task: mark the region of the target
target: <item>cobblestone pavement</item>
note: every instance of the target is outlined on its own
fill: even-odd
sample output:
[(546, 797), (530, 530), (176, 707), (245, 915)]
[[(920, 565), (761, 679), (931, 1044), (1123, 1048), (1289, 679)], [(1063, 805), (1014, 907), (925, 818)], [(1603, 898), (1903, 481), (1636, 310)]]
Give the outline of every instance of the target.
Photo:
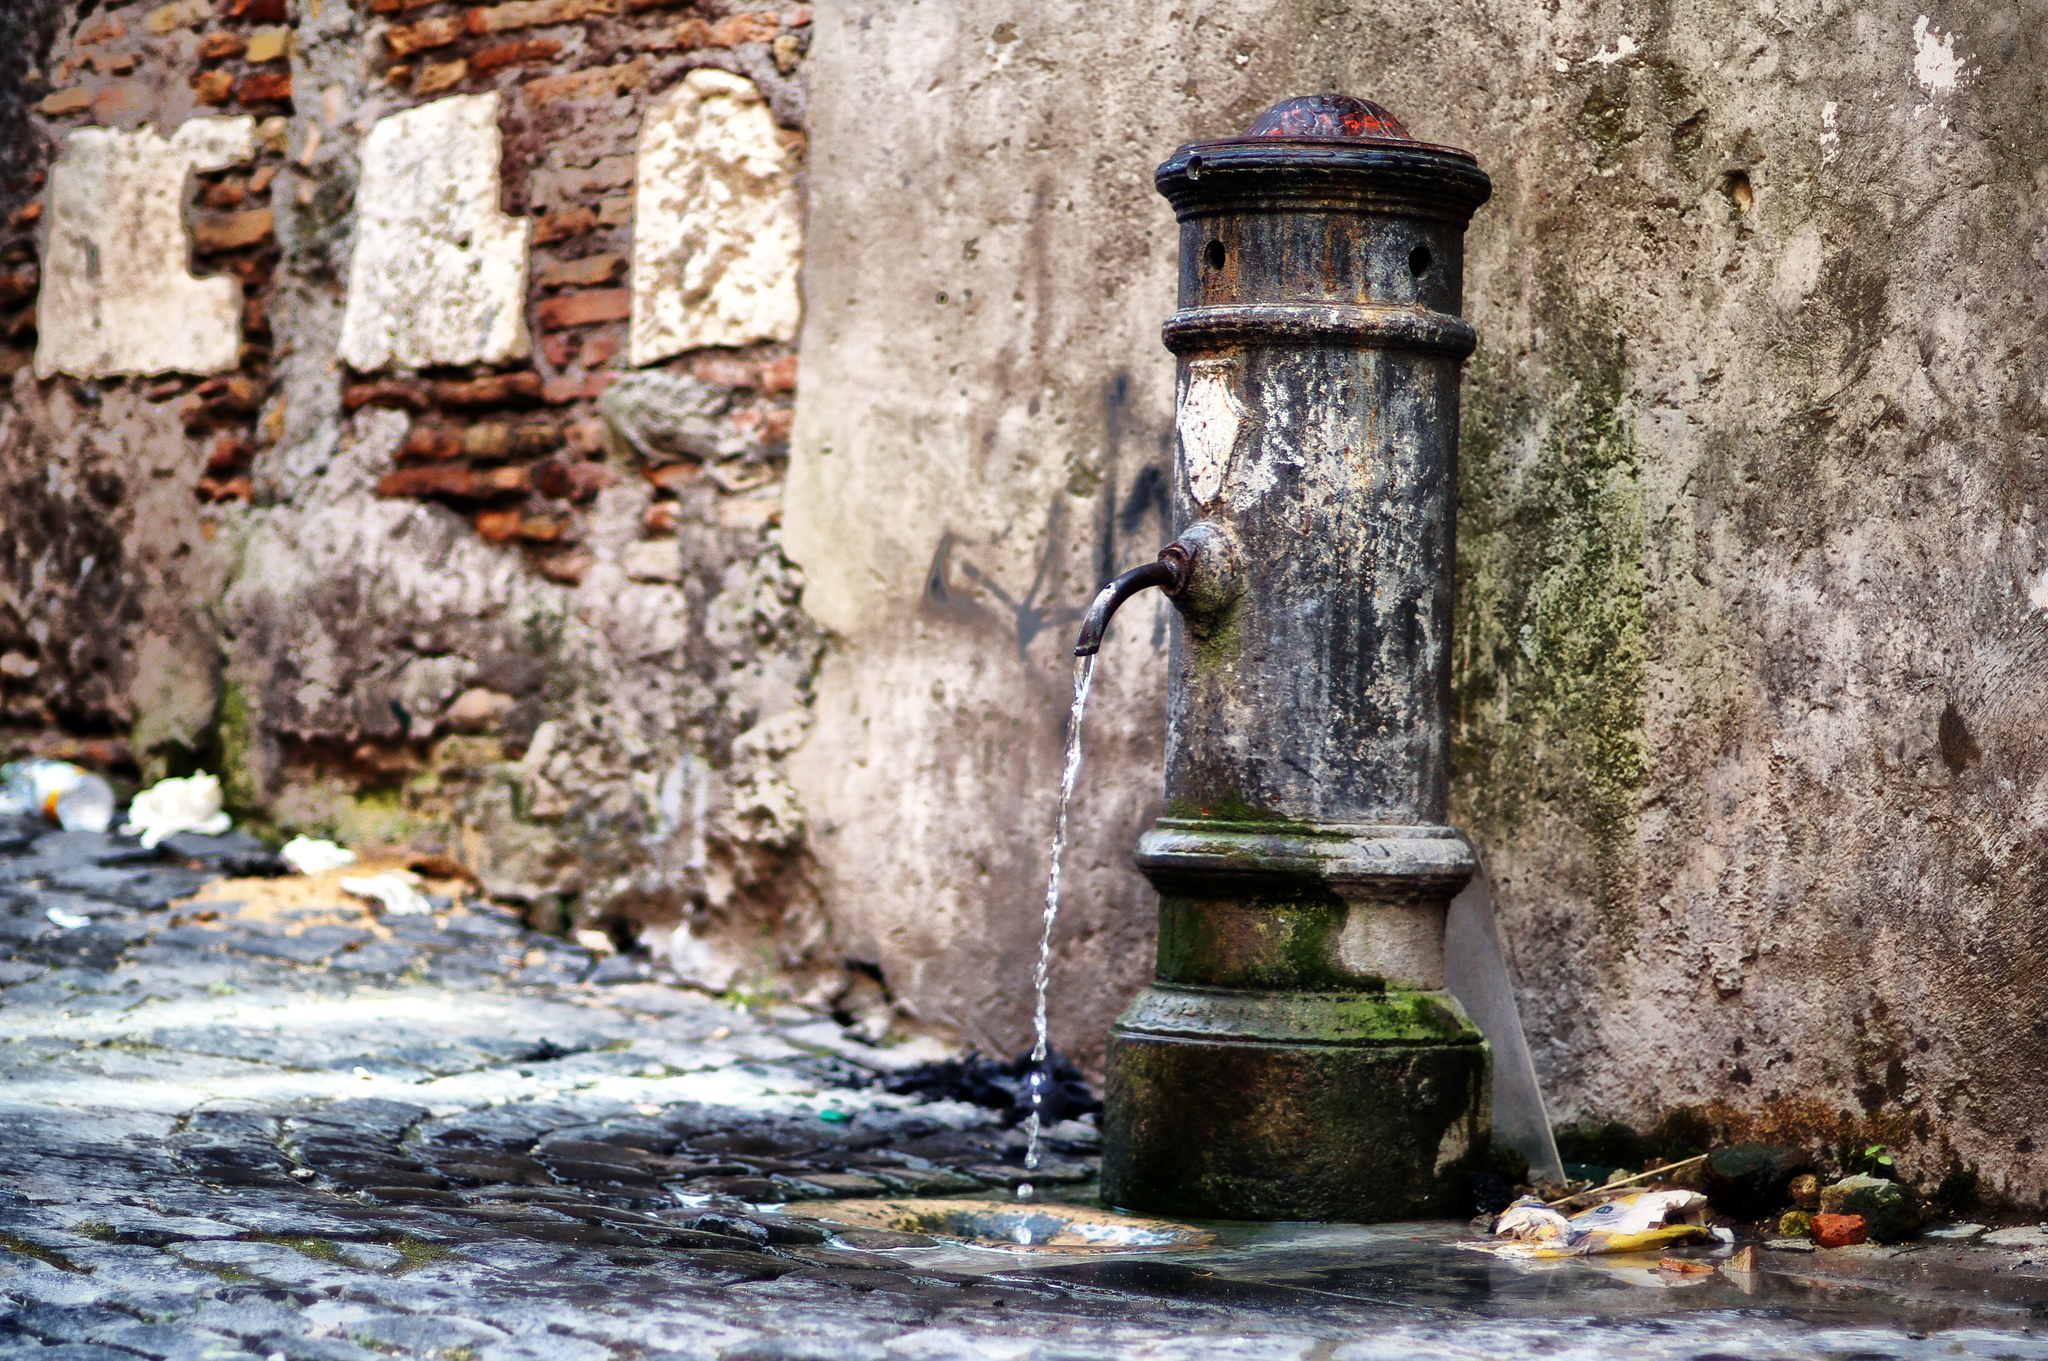
[[(182, 838), (162, 857), (115, 838), (0, 821), (0, 1352), (58, 1361), (445, 1358), (449, 1361), (1023, 1357), (1320, 1358), (1555, 1356), (2043, 1356), (2030, 1330), (2048, 1310), (2048, 1285), (2024, 1251), (1950, 1246), (1769, 1257), (1767, 1273), (1746, 1283), (1719, 1274), (1675, 1284), (1640, 1265), (1577, 1262), (1535, 1272), (1456, 1249), (1461, 1226), (1213, 1227), (1215, 1242), (1171, 1251), (1100, 1254), (973, 1245), (843, 1223), (857, 1200), (1007, 1195), (1021, 1178), (1021, 1137), (975, 1106), (889, 1094), (875, 1079), (903, 1063), (800, 1007), (746, 1010), (646, 980), (641, 966), (531, 934), (490, 905), (437, 900), (433, 916), (374, 918), (322, 876), (260, 885), (219, 878), (238, 841)], [(1032, 1203), (1051, 1225), (1093, 1186), (1092, 1126), (1063, 1122)]]

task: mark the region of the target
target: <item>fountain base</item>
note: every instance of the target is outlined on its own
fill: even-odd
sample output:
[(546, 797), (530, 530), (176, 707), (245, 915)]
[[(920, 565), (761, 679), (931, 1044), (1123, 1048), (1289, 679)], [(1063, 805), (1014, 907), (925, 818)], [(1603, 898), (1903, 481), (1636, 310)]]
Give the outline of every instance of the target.
[[(1270, 1012), (1269, 1035), (1196, 1036), (1152, 1031), (1162, 1017), (1187, 1014), (1191, 990), (1153, 986), (1140, 996), (1109, 1036), (1102, 1186), (1106, 1203), (1147, 1213), (1211, 1219), (1374, 1222), (1456, 1214), (1469, 1151), (1486, 1151), (1489, 1063), (1485, 1043), (1446, 994), (1210, 996), (1242, 1023), (1248, 1011)], [(1330, 1038), (1305, 1044), (1299, 1035), (1315, 1029)]]

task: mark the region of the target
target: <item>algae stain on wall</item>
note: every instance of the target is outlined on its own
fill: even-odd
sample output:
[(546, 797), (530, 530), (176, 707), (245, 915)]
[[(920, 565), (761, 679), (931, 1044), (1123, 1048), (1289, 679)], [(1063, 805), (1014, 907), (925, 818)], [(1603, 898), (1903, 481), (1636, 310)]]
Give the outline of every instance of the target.
[(1562, 820), (1589, 844), (1594, 877), (1588, 889), (1603, 921), (1609, 952), (1624, 951), (1633, 937), (1637, 902), (1635, 828), (1647, 770), (1645, 504), (1642, 452), (1625, 410), (1626, 366), (1621, 337), (1590, 327), (1559, 347), (1569, 356), (1539, 388), (1527, 387), (1503, 360), (1480, 358), (1469, 375), (1463, 433), (1453, 692), (1454, 797), (1462, 824), (1497, 848), (1543, 820)]

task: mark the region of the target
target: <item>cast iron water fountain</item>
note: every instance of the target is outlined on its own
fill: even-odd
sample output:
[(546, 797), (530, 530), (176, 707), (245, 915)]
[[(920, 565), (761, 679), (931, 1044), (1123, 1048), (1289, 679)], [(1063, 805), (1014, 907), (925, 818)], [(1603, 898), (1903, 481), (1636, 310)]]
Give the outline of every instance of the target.
[(1487, 1054), (1481, 1037), (1443, 988), (1446, 907), (1475, 868), (1469, 847), (1447, 823), (1449, 657), (1460, 368), (1476, 337), (1461, 315), (1463, 231), (1491, 184), (1468, 152), (1418, 142), (1380, 106), (1340, 95), (1279, 103), (1241, 136), (1180, 147), (1156, 174), (1181, 223), (1179, 306), (1163, 332), (1179, 363), (1174, 522), (1189, 526), (1159, 558), (1105, 587), (1085, 621), (1076, 655), (1092, 656), (1118, 604), (1151, 585), (1173, 599), (1165, 817), (1139, 840), (1137, 861), (1161, 894), (1157, 977), (1114, 1026), (1109, 1044), (1102, 1190), (1108, 1203), (1142, 1211), (1207, 1218), (1371, 1221), (1441, 1214), (1453, 1206), (1466, 1151), (1487, 1149)]

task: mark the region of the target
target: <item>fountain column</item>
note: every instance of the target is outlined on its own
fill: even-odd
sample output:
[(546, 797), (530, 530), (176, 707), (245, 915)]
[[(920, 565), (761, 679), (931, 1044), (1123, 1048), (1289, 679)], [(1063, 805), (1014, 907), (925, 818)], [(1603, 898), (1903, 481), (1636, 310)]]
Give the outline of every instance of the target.
[(1109, 1046), (1103, 1192), (1110, 1203), (1147, 1212), (1213, 1218), (1375, 1221), (1438, 1214), (1454, 1207), (1468, 1149), (1486, 1151), (1489, 1062), (1482, 1039), (1442, 985), (1446, 905), (1473, 873), (1473, 854), (1447, 821), (1449, 682), (1460, 368), (1476, 341), (1461, 312), (1463, 230), (1491, 187), (1470, 153), (1416, 142), (1387, 111), (1362, 100), (1325, 95), (1278, 104), (1242, 136), (1180, 147), (1156, 174), (1181, 223), (1179, 305), (1163, 332), (1179, 363), (1175, 522), (1184, 525), (1171, 656), (1165, 817), (1139, 841), (1137, 861), (1161, 895), (1157, 977), (1114, 1026)]

